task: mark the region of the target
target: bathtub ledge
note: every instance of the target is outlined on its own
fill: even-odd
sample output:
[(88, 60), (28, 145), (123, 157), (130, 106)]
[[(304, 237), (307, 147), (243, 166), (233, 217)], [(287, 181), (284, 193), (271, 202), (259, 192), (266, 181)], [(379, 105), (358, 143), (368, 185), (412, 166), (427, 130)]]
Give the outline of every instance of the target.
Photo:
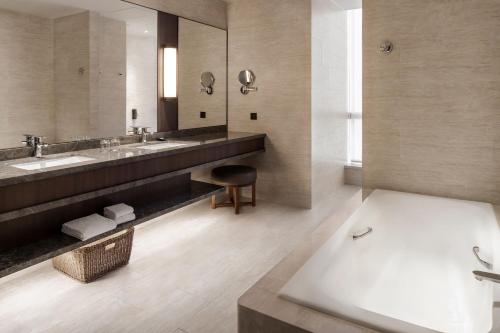
[(337, 229), (361, 204), (361, 193), (357, 192), (353, 197), (348, 200), (342, 209), (327, 219), (291, 253), (238, 299), (238, 333), (276, 332), (299, 333), (330, 333), (334, 332), (351, 333), (371, 333), (380, 332), (343, 319), (325, 314), (278, 297), (278, 292), (295, 273), (333, 234)]

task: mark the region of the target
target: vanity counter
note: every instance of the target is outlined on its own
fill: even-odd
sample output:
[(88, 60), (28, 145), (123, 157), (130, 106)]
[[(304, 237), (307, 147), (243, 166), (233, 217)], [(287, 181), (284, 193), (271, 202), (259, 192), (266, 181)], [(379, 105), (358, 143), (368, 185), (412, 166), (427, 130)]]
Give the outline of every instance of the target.
[[(0, 162), (0, 187), (8, 186), (26, 182), (45, 179), (58, 176), (93, 170), (104, 167), (113, 166), (167, 156), (199, 149), (213, 147), (255, 139), (264, 138), (266, 134), (258, 134), (234, 132), (224, 132), (222, 133), (210, 133), (179, 138), (170, 138), (165, 141), (149, 141), (147, 144), (143, 143), (136, 143), (120, 146), (114, 152), (110, 149), (103, 150), (99, 148), (76, 151), (57, 154), (47, 155), (42, 158), (31, 157), (5, 161)], [(26, 163), (53, 160), (72, 156), (87, 157), (91, 160), (64, 165), (35, 170), (25, 170), (12, 166)], [(138, 148), (147, 145), (160, 145), (167, 142), (176, 143), (182, 143), (183, 145), (175, 147), (156, 150), (142, 149)]]
[[(198, 181), (191, 179), (191, 173), (196, 170), (211, 168), (239, 159), (265, 152), (265, 134), (223, 132), (189, 136), (145, 143), (134, 143), (120, 146), (116, 151), (104, 151), (99, 148), (49, 155), (43, 159), (25, 158), (0, 162), (0, 277), (7, 275), (86, 244), (61, 233), (61, 226), (66, 222), (96, 213), (102, 214), (104, 207), (118, 203), (125, 203), (135, 208), (136, 220), (122, 225), (111, 233), (143, 223), (154, 218), (224, 191), (224, 187)], [(29, 164), (71, 158), (71, 164), (47, 167), (40, 170), (20, 169), (12, 165)], [(94, 241), (109, 235), (104, 234), (88, 241)], [(172, 147), (157, 148), (166, 145)]]

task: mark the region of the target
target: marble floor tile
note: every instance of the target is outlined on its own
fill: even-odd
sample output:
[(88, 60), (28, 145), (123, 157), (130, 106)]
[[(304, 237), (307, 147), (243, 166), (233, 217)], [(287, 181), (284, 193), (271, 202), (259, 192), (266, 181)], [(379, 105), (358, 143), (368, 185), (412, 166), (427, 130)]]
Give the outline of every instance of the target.
[(234, 333), (237, 327), (237, 299), (261, 277), (296, 247), (303, 238), (318, 226), (321, 221), (357, 191), (358, 187), (347, 187), (310, 211), (266, 202), (259, 202), (256, 208), (244, 207), (241, 214), (237, 217), (230, 208), (210, 209), (207, 200), (163, 216), (142, 225), (136, 229), (132, 256), (129, 264), (90, 284), (83, 284), (69, 278), (53, 269), (50, 262), (43, 263), (0, 280), (0, 333), (21, 333), (30, 332), (45, 333), (74, 332), (78, 333), (99, 332), (109, 333), (120, 332), (205, 333), (209, 332)]

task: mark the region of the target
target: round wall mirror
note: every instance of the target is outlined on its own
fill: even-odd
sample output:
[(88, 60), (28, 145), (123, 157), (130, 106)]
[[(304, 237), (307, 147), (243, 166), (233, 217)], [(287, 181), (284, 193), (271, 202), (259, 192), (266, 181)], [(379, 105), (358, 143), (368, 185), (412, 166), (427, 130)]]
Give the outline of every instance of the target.
[(202, 72), (200, 82), (202, 86), (201, 92), (204, 92), (208, 94), (208, 95), (212, 95), (213, 93), (213, 86), (215, 82), (215, 78), (212, 72)]
[(205, 88), (210, 88), (214, 85), (215, 81), (215, 79), (214, 75), (210, 72), (203, 72), (201, 75), (201, 85)]
[(244, 86), (248, 87), (253, 86), (254, 83), (256, 78), (254, 73), (250, 70), (244, 70), (239, 73), (239, 82)]

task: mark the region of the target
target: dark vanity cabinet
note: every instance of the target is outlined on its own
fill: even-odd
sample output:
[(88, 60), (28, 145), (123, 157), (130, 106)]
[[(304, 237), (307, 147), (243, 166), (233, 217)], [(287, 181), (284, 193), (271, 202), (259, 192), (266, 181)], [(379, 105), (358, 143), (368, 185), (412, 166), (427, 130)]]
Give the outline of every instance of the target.
[[(215, 193), (223, 191), (222, 187), (191, 179), (191, 172), (200, 169), (207, 169), (238, 158), (243, 158), (263, 152), (265, 135), (236, 133), (225, 133), (202, 137), (202, 141), (195, 137), (187, 139), (198, 144), (123, 158), (113, 159), (41, 172), (32, 172), (22, 176), (0, 179), (0, 277), (4, 276), (96, 240), (83, 242), (60, 233), (62, 223), (95, 213), (102, 213), (103, 208), (112, 204), (123, 202), (135, 207), (137, 220), (121, 225), (112, 233), (128, 228), (210, 196)], [(104, 234), (99, 237), (105, 237), (110, 234)]]

